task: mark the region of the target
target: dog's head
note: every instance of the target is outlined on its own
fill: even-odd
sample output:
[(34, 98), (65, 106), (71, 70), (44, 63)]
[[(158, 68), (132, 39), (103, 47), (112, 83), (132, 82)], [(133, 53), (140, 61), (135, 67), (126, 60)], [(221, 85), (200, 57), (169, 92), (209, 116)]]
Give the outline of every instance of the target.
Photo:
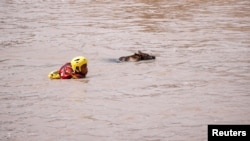
[(135, 53), (135, 55), (140, 57), (140, 60), (151, 60), (157, 58), (154, 56), (150, 55), (146, 53), (144, 53), (140, 51), (137, 52), (139, 53)]

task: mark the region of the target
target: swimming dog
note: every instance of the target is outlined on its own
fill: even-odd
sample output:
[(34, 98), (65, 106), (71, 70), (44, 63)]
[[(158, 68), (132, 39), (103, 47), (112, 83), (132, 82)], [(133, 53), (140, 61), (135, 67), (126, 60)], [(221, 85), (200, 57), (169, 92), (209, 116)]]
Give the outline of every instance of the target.
[(134, 54), (134, 55), (127, 56), (123, 56), (118, 59), (121, 61), (127, 61), (130, 62), (128, 61), (135, 62), (143, 60), (151, 60), (157, 58), (154, 56), (150, 55), (146, 53), (144, 53), (140, 51), (137, 51), (139, 52)]

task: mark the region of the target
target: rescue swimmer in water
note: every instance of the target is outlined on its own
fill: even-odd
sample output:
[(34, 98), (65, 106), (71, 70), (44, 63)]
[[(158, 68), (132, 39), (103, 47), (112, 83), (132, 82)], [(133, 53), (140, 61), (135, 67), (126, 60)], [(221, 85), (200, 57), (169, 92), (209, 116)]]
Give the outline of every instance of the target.
[(70, 78), (76, 79), (85, 78), (88, 72), (87, 64), (88, 62), (87, 58), (86, 58), (83, 56), (76, 56), (78, 57), (74, 57), (71, 61), (63, 65), (59, 70), (53, 71), (48, 74), (48, 77), (51, 79), (72, 79)]

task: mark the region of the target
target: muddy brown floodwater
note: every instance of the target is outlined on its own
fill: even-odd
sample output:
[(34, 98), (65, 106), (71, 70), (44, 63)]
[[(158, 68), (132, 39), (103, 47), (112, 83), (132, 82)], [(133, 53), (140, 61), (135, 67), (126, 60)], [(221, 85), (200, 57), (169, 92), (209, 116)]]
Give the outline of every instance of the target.
[[(250, 124), (250, 0), (113, 0), (29, 0), (0, 0), (0, 141), (7, 141), (147, 141), (207, 141), (207, 124)], [(78, 80), (51, 80), (46, 77), (49, 72), (57, 69), (77, 55), (83, 55), (89, 59), (89, 71), (87, 78)], [(156, 56), (157, 60), (127, 63), (120, 63), (116, 60), (121, 56), (130, 55), (139, 50)]]

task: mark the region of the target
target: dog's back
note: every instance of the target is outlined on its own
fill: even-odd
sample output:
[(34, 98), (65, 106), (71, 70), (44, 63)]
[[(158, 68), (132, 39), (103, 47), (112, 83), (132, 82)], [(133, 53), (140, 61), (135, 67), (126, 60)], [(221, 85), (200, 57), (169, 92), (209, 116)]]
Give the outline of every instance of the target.
[(134, 54), (135, 55), (128, 56), (124, 56), (119, 58), (120, 61), (130, 61), (134, 62), (139, 61), (141, 60), (140, 56), (138, 56)]

